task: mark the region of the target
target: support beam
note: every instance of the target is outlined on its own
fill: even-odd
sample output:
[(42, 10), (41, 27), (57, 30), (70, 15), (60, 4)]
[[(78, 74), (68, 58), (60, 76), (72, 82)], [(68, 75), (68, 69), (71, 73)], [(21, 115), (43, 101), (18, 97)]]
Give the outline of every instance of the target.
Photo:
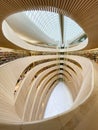
[(61, 14), (59, 14), (60, 27), (61, 31), (61, 47), (63, 45), (64, 41), (64, 16)]

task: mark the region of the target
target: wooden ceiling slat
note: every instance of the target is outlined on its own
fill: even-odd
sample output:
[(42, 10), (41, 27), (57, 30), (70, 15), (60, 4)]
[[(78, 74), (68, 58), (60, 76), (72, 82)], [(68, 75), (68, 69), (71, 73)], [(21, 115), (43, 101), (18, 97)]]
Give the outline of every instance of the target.
[[(60, 11), (58, 12), (69, 16), (70, 17), (71, 17), (85, 30), (87, 34), (91, 34), (90, 29), (90, 28), (94, 28), (93, 31), (97, 33), (98, 35), (98, 31), (95, 28), (97, 26), (98, 18), (98, 1), (96, 0), (1, 0), (0, 3), (0, 23), (2, 26), (2, 20), (6, 18), (8, 16), (14, 13), (16, 13), (20, 11), (22, 11), (34, 9), (46, 10), (56, 12)], [(98, 47), (97, 42), (93, 47), (93, 41), (98, 41), (98, 37), (96, 37), (96, 35), (92, 37), (92, 35), (88, 35), (88, 37), (90, 37), (89, 43), (87, 47), (88, 48), (93, 48)], [(1, 35), (2, 33), (0, 30), (0, 41), (4, 41), (3, 45), (1, 42), (1, 46), (6, 46), (8, 43), (10, 47), (9, 41), (5, 39), (3, 35)], [(5, 43), (6, 41), (6, 45)]]

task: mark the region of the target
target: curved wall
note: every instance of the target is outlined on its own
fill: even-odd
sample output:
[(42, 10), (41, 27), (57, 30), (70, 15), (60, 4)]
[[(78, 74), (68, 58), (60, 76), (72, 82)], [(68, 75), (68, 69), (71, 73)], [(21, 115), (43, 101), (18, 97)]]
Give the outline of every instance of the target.
[[(1, 66), (0, 71), (2, 74), (0, 77), (2, 85), (1, 87), (4, 92), (4, 93), (1, 90), (2, 96), (5, 92), (5, 97), (1, 97), (1, 101), (4, 103), (0, 105), (0, 109), (2, 109), (3, 107), (2, 114), (3, 115), (7, 115), (8, 113), (8, 117), (9, 121), (3, 116), (3, 120), (2, 118), (0, 118), (0, 122), (14, 124), (18, 121), (20, 125), (22, 121), (26, 125), (28, 121), (31, 122), (32, 126), (35, 124), (31, 121), (39, 120), (42, 120), (37, 122), (36, 123), (44, 125), (44, 122), (46, 122), (48, 128), (48, 123), (54, 120), (54, 124), (52, 125), (54, 126), (56, 122), (55, 121), (60, 117), (62, 122), (66, 116), (66, 124), (68, 121), (68, 115), (71, 116), (72, 111), (74, 111), (78, 110), (78, 106), (84, 102), (90, 95), (93, 88), (93, 71), (91, 61), (86, 58), (75, 56), (65, 56), (65, 60), (60, 61), (60, 62), (65, 64), (65, 68), (64, 66), (60, 66), (59, 61), (56, 55), (52, 56), (51, 55), (49, 56), (34, 56), (18, 59), (16, 60)], [(59, 116), (53, 117), (54, 118), (45, 119), (42, 121), (45, 110), (47, 102), (53, 89), (58, 82), (58, 79), (61, 79), (61, 76), (65, 82), (68, 86), (73, 97), (74, 103), (71, 109), (64, 113)], [(25, 69), (33, 62), (40, 59), (39, 58), (43, 60), (48, 59), (52, 59), (56, 58), (57, 59), (51, 62), (51, 60), (44, 63), (44, 61), (40, 63), (31, 69), (26, 73), (24, 78), (21, 82), (19, 87), (15, 95), (14, 94), (15, 85), (19, 77), (24, 70)], [(11, 75), (9, 76), (7, 71), (10, 71), (10, 68), (14, 70), (12, 72), (11, 70), (12, 75), (9, 73)], [(4, 75), (8, 76), (6, 79), (9, 79), (5, 82), (4, 83), (5, 77), (2, 76)], [(40, 73), (36, 77), (34, 76), (40, 69)], [(6, 103), (10, 105), (8, 106), (4, 105), (6, 100)], [(18, 65), (18, 72), (17, 70), (15, 65)], [(72, 61), (71, 62), (66, 59), (72, 59)], [(5, 99), (9, 97), (9, 101)], [(13, 113), (12, 109), (11, 108), (15, 109)], [(8, 88), (4, 89), (6, 85)], [(73, 63), (77, 63), (78, 60), (78, 65)], [(52, 65), (53, 63), (53, 66), (49, 67), (48, 66)], [(71, 68), (67, 67), (68, 64)], [(72, 68), (76, 71), (71, 71), (73, 70), (71, 69)], [(29, 126), (27, 124), (27, 130)], [(46, 67), (45, 71), (43, 68)], [(10, 80), (13, 78), (15, 80)], [(9, 93), (5, 91), (8, 91), (9, 89)], [(11, 101), (12, 99), (12, 103), (11, 105)], [(43, 105), (44, 103), (44, 107), (42, 107)]]
[[(97, 92), (98, 92), (97, 87), (98, 82), (96, 78), (98, 74), (98, 68), (97, 64), (92, 62), (86, 58), (81, 57), (77, 56), (63, 56), (61, 60), (57, 53), (57, 55), (31, 56), (32, 57), (21, 58), (11, 62), (5, 64), (0, 67), (0, 129), (5, 130), (11, 130), (15, 129), (17, 130), (21, 129), (26, 130), (48, 130), (53, 129), (59, 130), (63, 129), (72, 130), (72, 129), (77, 130), (88, 130), (86, 129), (93, 130), (91, 129), (98, 130), (98, 122), (97, 124), (98, 117), (96, 113), (98, 113)], [(79, 1), (73, 0), (54, 0), (39, 0), (41, 1), (33, 0), (34, 1), (28, 0), (20, 0), (22, 1), (16, 0), (4, 0), (0, 2), (0, 8), (1, 12), (0, 19), (0, 46), (5, 47), (17, 49), (21, 49), (21, 48), (13, 44), (5, 38), (2, 32), (2, 21), (7, 17), (12, 14), (22, 11), (26, 10), (35, 9), (46, 10), (56, 12), (70, 16), (73, 19), (85, 30), (89, 39), (86, 49), (92, 49), (98, 47), (98, 38), (97, 34), (98, 34), (97, 30), (98, 16), (96, 15), (98, 11), (98, 1), (92, 0), (83, 0)], [(74, 103), (71, 109), (67, 111), (52, 118), (44, 119), (43, 121), (43, 117), (45, 110), (46, 106), (53, 89), (61, 78), (62, 78), (69, 88), (71, 93), (73, 97)], [(19, 86), (15, 94), (14, 92), (16, 86), (21, 76), (24, 72), (32, 63), (37, 61), (43, 61), (38, 63), (34, 66), (25, 74), (23, 79), (19, 82)], [(55, 52), (57, 51), (50, 49), (50, 53)], [(24, 49), (32, 49), (26, 47)], [(45, 70), (42, 69), (46, 66)], [(41, 96), (40, 100), (38, 96)], [(33, 104), (31, 103), (33, 98)], [(36, 103), (36, 102), (38, 103), (38, 108)], [(49, 52), (43, 48), (42, 49)], [(62, 52), (64, 50), (59, 50)], [(44, 107), (42, 106), (44, 102)], [(62, 63), (63, 65), (59, 64)], [(47, 86), (47, 88), (44, 87)]]

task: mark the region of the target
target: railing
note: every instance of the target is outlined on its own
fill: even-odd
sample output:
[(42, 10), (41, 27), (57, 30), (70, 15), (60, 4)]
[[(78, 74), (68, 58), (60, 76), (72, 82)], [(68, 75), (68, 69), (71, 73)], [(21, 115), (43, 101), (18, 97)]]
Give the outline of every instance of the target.
[[(52, 123), (55, 127), (59, 126), (56, 124), (60, 121), (65, 128), (67, 128), (67, 124), (72, 118), (73, 120), (73, 113), (78, 111), (81, 106), (82, 109), (82, 104), (84, 104), (90, 96), (92, 92), (93, 88), (93, 67), (91, 61), (88, 59), (83, 57), (70, 55), (66, 57), (64, 55), (64, 59), (68, 58), (70, 60), (61, 60), (61, 63), (63, 63), (63, 71), (59, 73), (58, 74), (59, 64), (58, 56), (56, 55), (49, 55), (47, 56), (34, 56), (18, 59), (5, 65), (0, 67), (0, 102), (1, 100), (0, 109), (0, 122), (7, 123), (14, 125), (18, 123), (18, 125), (24, 124), (28, 129), (28, 126), (29, 122), (32, 127), (38, 124), (44, 128), (46, 124), (49, 128), (52, 127)], [(52, 91), (55, 86), (58, 82), (61, 76), (61, 75), (69, 88), (71, 92), (73, 97), (74, 103), (71, 109), (61, 114), (51, 118), (43, 120), (43, 116), (47, 102), (48, 101)], [(50, 59), (55, 59), (53, 58), (57, 59), (53, 61), (43, 62), (40, 64), (38, 64), (26, 73), (25, 77), (21, 83), (20, 88), (17, 93), (15, 98), (14, 92), (15, 86), (19, 77), (26, 68), (32, 63), (36, 61)], [(31, 123), (33, 122), (31, 121), (37, 121), (35, 122)], [(38, 75), (35, 74), (38, 73)], [(45, 69), (43, 68), (46, 67)]]

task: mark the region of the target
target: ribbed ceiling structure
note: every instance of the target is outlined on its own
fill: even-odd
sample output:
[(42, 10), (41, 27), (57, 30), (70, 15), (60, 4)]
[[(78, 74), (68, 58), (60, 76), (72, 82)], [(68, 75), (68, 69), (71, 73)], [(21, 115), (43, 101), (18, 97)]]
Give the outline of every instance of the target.
[[(66, 47), (70, 46), (70, 43), (79, 38), (84, 34), (84, 31), (79, 26), (79, 25), (74, 22), (74, 21), (67, 17), (60, 14), (55, 13), (46, 11), (26, 11), (25, 13), (36, 26), (44, 33), (53, 40), (54, 44), (55, 45), (59, 47), (60, 47), (63, 43), (65, 47)], [(51, 43), (50, 44), (51, 46)]]
[(61, 33), (60, 29), (60, 25), (59, 14), (55, 13), (51, 12), (53, 13), (50, 12), (42, 11), (28, 11), (24, 13), (29, 17), (27, 18), (30, 18), (35, 25), (44, 33), (54, 41), (54, 45), (55, 43), (60, 44), (61, 42), (61, 35), (60, 31)]
[[(98, 107), (97, 102), (98, 96), (97, 79), (98, 71), (98, 67), (97, 63), (93, 62), (89, 59), (82, 57), (83, 56), (68, 55), (69, 51), (73, 52), (74, 51), (82, 49), (94, 49), (98, 47), (98, 38), (97, 34), (98, 32), (97, 28), (98, 22), (98, 0), (0, 0), (0, 47), (4, 47), (16, 50), (20, 50), (24, 53), (22, 57), (15, 57), (15, 60), (8, 62), (5, 64), (0, 65), (0, 130), (64, 130), (94, 130), (98, 130), (98, 122), (97, 124), (98, 116)], [(62, 80), (67, 86), (72, 95), (73, 100), (73, 104), (70, 109), (56, 116), (45, 119), (43, 119), (48, 101), (55, 87)], [(27, 16), (22, 12), (31, 10), (34, 12), (39, 11), (46, 11), (53, 13), (52, 17), (55, 23), (59, 24), (56, 34), (47, 34), (50, 32), (43, 30), (43, 34), (40, 28), (43, 26), (38, 28), (37, 22), (36, 18), (35, 20), (36, 26), (32, 24), (32, 20), (27, 18)], [(80, 37), (73, 37), (72, 41), (66, 38), (66, 34), (62, 33), (66, 30), (66, 16), (72, 19), (83, 28), (84, 32), (86, 33), (85, 37), (79, 34), (81, 39), (77, 39)], [(88, 42), (82, 42), (76, 46), (72, 46), (72, 48), (68, 48), (69, 45), (64, 47), (57, 48), (53, 46), (48, 45), (40, 45), (43, 43), (50, 43), (53, 45), (54, 42), (62, 43), (70, 41), (69, 43), (73, 43), (81, 41), (86, 37), (86, 34), (88, 38)], [(59, 35), (59, 38), (54, 36)], [(21, 11), (23, 15), (19, 14)], [(61, 21), (57, 21), (58, 18)], [(73, 27), (73, 32), (75, 30)], [(8, 51), (6, 55), (7, 58)], [(3, 58), (2, 61), (6, 59)], [(69, 26), (71, 26), (69, 22)], [(58, 30), (60, 30), (60, 34)], [(19, 23), (22, 22), (22, 24)]]
[[(86, 34), (85, 33), (82, 28), (71, 19), (61, 14), (56, 13), (47, 11), (41, 11), (35, 10), (37, 11), (26, 11), (21, 13), (17, 13), (6, 18), (2, 25), (2, 29), (4, 34), (6, 38), (14, 44), (15, 44), (25, 49), (41, 51), (47, 51), (54, 52), (58, 52), (57, 48), (65, 47), (63, 51), (67, 51), (78, 50), (84, 48), (87, 44), (88, 43), (87, 41), (88, 39), (84, 37)], [(85, 38), (81, 42), (81, 38), (83, 39), (83, 37)], [(16, 39), (15, 39), (12, 37), (16, 37)], [(21, 41), (21, 45), (20, 43)], [(46, 48), (43, 48), (44, 47)], [(49, 49), (50, 48), (52, 49)]]
[[(70, 17), (74, 20), (83, 28), (87, 35), (89, 40), (89, 43), (86, 48), (92, 48), (97, 47), (97, 33), (94, 28), (96, 28), (97, 24), (97, 17), (94, 17), (97, 12), (97, 1), (93, 1), (93, 2), (88, 0), (86, 1), (82, 1), (77, 2), (73, 0), (74, 1), (56, 1), (58, 2), (50, 1), (32, 1), (26, 1), (28, 2), (23, 1), (19, 1), (19, 4), (17, 0), (15, 1), (1, 1), (1, 14), (0, 20), (1, 18), (1, 23), (2, 25), (2, 20), (6, 19), (4, 18), (16, 12), (24, 11), (34, 9), (43, 10), (47, 10), (49, 11), (61, 13), (61, 14), (66, 15)], [(11, 44), (5, 39), (2, 33), (2, 29), (0, 34), (3, 45), (1, 43), (1, 46), (9, 47), (14, 47), (16, 46), (12, 44)], [(5, 14), (6, 15), (1, 15), (3, 14)], [(15, 47), (17, 48), (19, 48), (20, 47)], [(7, 44), (9, 43), (9, 45)], [(46, 8), (47, 7), (49, 8)]]

